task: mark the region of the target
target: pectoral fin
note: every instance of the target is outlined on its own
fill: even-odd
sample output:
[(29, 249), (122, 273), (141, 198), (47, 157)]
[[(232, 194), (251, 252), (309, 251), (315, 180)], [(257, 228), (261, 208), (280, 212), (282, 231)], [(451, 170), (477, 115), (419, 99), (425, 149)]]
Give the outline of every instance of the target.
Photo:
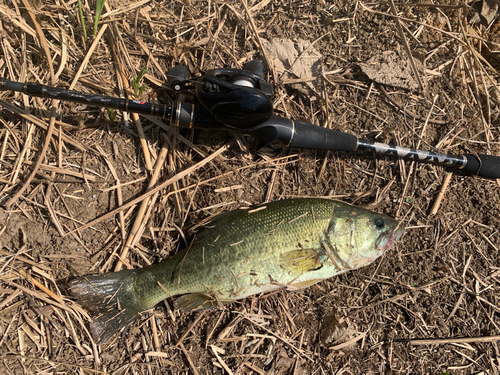
[(322, 252), (315, 249), (300, 249), (287, 252), (281, 255), (280, 264), (283, 269), (291, 272), (295, 274), (301, 275), (308, 271), (315, 270), (322, 267), (322, 264), (326, 258)]
[(198, 311), (211, 309), (224, 304), (231, 302), (232, 301), (220, 301), (216, 299), (208, 294), (202, 293), (193, 293), (189, 294), (186, 294), (178, 298), (174, 302), (174, 307), (184, 312), (196, 310)]

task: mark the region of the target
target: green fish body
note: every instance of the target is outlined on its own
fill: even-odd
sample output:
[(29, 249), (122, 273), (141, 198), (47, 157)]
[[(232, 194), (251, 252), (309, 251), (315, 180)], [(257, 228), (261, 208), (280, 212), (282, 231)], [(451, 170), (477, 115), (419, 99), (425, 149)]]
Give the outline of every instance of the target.
[(291, 289), (303, 288), (341, 273), (370, 264), (393, 245), (404, 231), (393, 218), (333, 200), (314, 198), (301, 198), (278, 201), (219, 215), (198, 231), (190, 245), (182, 251), (158, 264), (147, 268), (78, 277), (70, 282), (70, 291), (82, 306), (93, 313), (92, 332), (97, 342), (103, 342), (135, 320), (141, 312), (151, 309), (163, 299), (176, 296), (175, 307), (185, 311), (207, 309), (252, 295), (285, 287)]

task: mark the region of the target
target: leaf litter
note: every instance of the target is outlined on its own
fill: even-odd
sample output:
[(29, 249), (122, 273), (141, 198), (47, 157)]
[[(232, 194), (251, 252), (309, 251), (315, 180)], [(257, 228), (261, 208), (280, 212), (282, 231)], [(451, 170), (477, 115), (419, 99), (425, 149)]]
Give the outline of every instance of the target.
[(299, 39), (295, 44), (291, 39), (285, 38), (274, 38), (269, 41), (262, 38), (263, 47), (267, 52), (271, 59), (272, 68), (276, 70), (283, 81), (292, 80), (302, 81), (304, 83), (299, 83), (291, 84), (291, 87), (306, 95), (308, 94), (308, 90), (303, 86), (306, 86), (313, 90), (319, 82), (322, 55), (313, 46), (310, 41)]
[[(377, 83), (404, 89), (411, 91), (417, 91), (419, 87), (413, 73), (407, 58), (396, 51), (389, 50), (374, 56), (365, 62), (358, 64), (364, 74), (366, 74), (369, 79)], [(424, 68), (422, 63), (417, 59), (417, 68), (420, 73), (424, 73)]]

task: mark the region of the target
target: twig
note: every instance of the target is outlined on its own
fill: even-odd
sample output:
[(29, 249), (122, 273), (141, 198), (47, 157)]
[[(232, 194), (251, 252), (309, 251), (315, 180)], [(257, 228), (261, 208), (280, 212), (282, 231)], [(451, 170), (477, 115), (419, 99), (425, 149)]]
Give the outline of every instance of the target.
[[(292, 71), (293, 68), (297, 62), (301, 59), (302, 59), (306, 52), (308, 52), (318, 41), (327, 36), (331, 34), (331, 32), (327, 32), (319, 37), (309, 44), (293, 62), (288, 69), (290, 71)], [(313, 76), (314, 80), (316, 80), (315, 76), (314, 78)], [(299, 83), (301, 82), (300, 80)]]
[(170, 185), (174, 182), (179, 180), (185, 176), (189, 175), (209, 162), (221, 154), (229, 148), (232, 142), (230, 142), (220, 148), (212, 154), (198, 163), (194, 165), (179, 173), (150, 191), (135, 199), (119, 207), (96, 219), (95, 219), (79, 228), (67, 233), (68, 234), (77, 231), (85, 229), (111, 217), (115, 215), (119, 212), (128, 208), (148, 198), (158, 192), (164, 189)]
[(183, 353), (187, 359), (190, 366), (194, 374), (195, 375), (199, 375), (199, 374), (188, 352), (185, 348), (183, 344), (181, 343), (179, 346)]
[[(411, 176), (413, 176), (413, 185), (415, 180), (417, 171), (414, 167), (417, 162), (413, 160), (410, 165), (409, 172), (407, 179), (404, 186), (403, 191), (401, 196), (405, 198), (410, 181)], [(417, 149), (419, 148), (429, 121), (431, 115), (434, 108), (435, 103), (437, 99), (437, 95), (433, 98), (433, 102), (431, 107), (426, 118), (420, 134), (419, 136), (419, 140), (416, 147)], [(396, 215), (398, 217), (402, 208), (404, 203), (404, 199), (401, 199)], [(410, 172), (413, 170), (413, 173)]]
[(367, 332), (364, 332), (359, 335), (347, 341), (329, 348), (331, 350), (339, 350), (350, 346), (361, 339), (364, 339), (366, 336)]
[[(73, 90), (82, 72), (86, 67), (94, 51), (101, 39), (104, 33), (108, 26), (108, 24), (103, 24), (92, 44), (89, 49), (84, 59), (81, 63), (77, 72), (75, 75), (73, 80), (69, 88), (69, 90)], [(22, 0), (25, 1), (27, 0)]]
[[(45, 205), (46, 205), (53, 222), (60, 235), (63, 237), (65, 234), (64, 230), (62, 226), (50, 201), (50, 191), (48, 191), (45, 198)], [(52, 185), (49, 185), (49, 189), (50, 187)]]
[[(139, 234), (139, 229), (143, 220), (146, 210), (151, 199), (147, 198), (142, 201), (132, 228), (121, 252), (119, 258), (120, 259), (126, 259), (130, 247), (132, 243)], [(157, 181), (161, 170), (163, 169), (164, 164), (168, 150), (165, 144), (164, 144), (156, 161), (155, 167), (147, 188), (146, 192), (153, 188)], [(114, 271), (118, 271), (122, 269), (123, 264), (119, 259), (114, 270)]]
[(451, 172), (447, 172), (444, 179), (440, 190), (435, 200), (431, 210), (429, 214), (431, 216), (436, 214), (444, 197), (446, 191), (453, 175)]
[[(35, 116), (27, 113), (23, 110), (12, 104), (0, 98), (0, 105), (9, 111), (16, 114), (32, 123), (41, 128), (45, 130), (49, 128), (46, 123)], [(62, 138), (66, 143), (70, 144), (81, 151), (85, 151), (86, 147), (74, 140), (69, 137), (63, 133)]]
[(280, 336), (271, 330), (249, 318), (246, 314), (242, 314), (242, 317), (253, 324), (257, 326), (276, 338), (281, 341), (288, 346), (295, 352), (300, 356), (303, 356), (312, 362), (314, 362), (314, 361), (311, 356), (307, 355), (305, 351), (299, 348), (298, 348), (291, 343), (292, 340)]
[(151, 330), (152, 332), (153, 344), (156, 351), (160, 351), (161, 350), (161, 346), (160, 341), (158, 336), (158, 332), (156, 320), (156, 315), (154, 312), (151, 316), (150, 321)]
[[(76, 172), (64, 169), (59, 168), (55, 166), (43, 164), (41, 164), (39, 168), (39, 169), (57, 173), (58, 174), (66, 175), (76, 177), (93, 182), (102, 182), (107, 180), (100, 180), (100, 181), (95, 177), (91, 175), (86, 175), (85, 176), (83, 172)], [(23, 163), (27, 165), (33, 165), (33, 162), (24, 159)], [(53, 179), (49, 176), (47, 176), (49, 180), (49, 181)], [(82, 166), (82, 171), (84, 171), (84, 169)], [(38, 171), (37, 174), (39, 173)]]
[(413, 345), (424, 345), (447, 344), (467, 343), (486, 342), (500, 341), (500, 335), (496, 335), (494, 336), (470, 337), (451, 338), (439, 339), (398, 339), (393, 342), (402, 342), (409, 343)]
[(446, 9), (467, 9), (468, 7), (469, 6), (465, 4), (463, 5), (449, 5), (441, 4), (423, 3), (417, 3), (412, 6), (419, 7), (439, 8)]
[[(105, 153), (100, 147), (99, 145), (96, 145), (96, 148), (101, 154), (116, 181), (117, 201), (119, 207), (123, 204), (123, 197), (120, 180), (115, 168)], [(122, 239), (125, 239), (126, 235), (125, 226), (125, 221), (123, 212), (122, 210), (119, 214), (120, 227), (122, 235)]]
[(229, 375), (233, 375), (233, 373), (229, 367), (227, 365), (220, 357), (218, 353), (218, 349), (216, 346), (212, 345), (210, 345), (211, 348), (218, 361), (220, 364)]
[(428, 23), (421, 22), (414, 20), (402, 17), (388, 13), (374, 10), (362, 2), (358, 2), (365, 10), (374, 14), (385, 16), (392, 18), (396, 18), (404, 21), (420, 25), (431, 29), (444, 34), (453, 39), (462, 45), (466, 45), (466, 43), (458, 37), (457, 38), (456, 33), (447, 32), (437, 27), (433, 26)]
[(256, 372), (260, 375), (266, 375), (267, 373), (267, 372), (255, 366), (249, 362), (243, 362), (243, 365), (247, 366), (247, 367)]
[(183, 344), (182, 343), (185, 338), (198, 323), (204, 315), (205, 313), (205, 311), (201, 311), (196, 318), (182, 335), (174, 346), (179, 347)]
[[(35, 176), (45, 156), (53, 134), (56, 114), (56, 108), (60, 100), (54, 99), (51, 102), (51, 116), (43, 147), (35, 165), (31, 173), (23, 185), (6, 203), (7, 208), (11, 207), (19, 198), (31, 183), (31, 181)], [(36, 28), (38, 37), (41, 45), (45, 53), (49, 67), (52, 85), (56, 85), (53, 66), (48, 45), (42, 30), (34, 15), (28, 0), (22, 0)]]
[[(131, 113), (132, 118), (136, 127), (140, 142), (143, 153), (145, 165), (147, 170), (150, 171), (153, 169), (150, 152), (144, 131), (138, 113)], [(111, 50), (115, 61), (117, 66), (117, 73), (121, 80), (126, 98), (130, 99), (131, 97), (130, 91), (131, 93), (129, 82), (125, 73), (122, 60), (119, 55), (117, 49), (118, 49), (117, 44), (113, 43), (111, 46)], [(113, 31), (112, 35), (116, 35), (118, 33)], [(114, 40), (115, 36), (111, 39)]]
[(413, 56), (412, 56), (410, 48), (404, 34), (401, 24), (401, 22), (397, 14), (397, 10), (393, 0), (389, 0), (390, 5), (391, 9), (395, 16), (396, 24), (400, 37), (407, 54), (416, 80), (419, 86), (420, 91), (423, 91), (424, 89), (418, 70), (417, 70)]
[(261, 52), (264, 57), (269, 68), (272, 72), (274, 81), (276, 83), (278, 83), (278, 77), (275, 76), (275, 69), (272, 69), (273, 65), (271, 63), (271, 59), (268, 57), (266, 49), (265, 49), (261, 39), (256, 25), (255, 24), (253, 17), (249, 8), (248, 7), (247, 0), (241, 0), (250, 23), (253, 32), (256, 39), (261, 50)]
[(2, 358), (12, 358), (28, 360), (35, 361), (40, 361), (51, 365), (52, 366), (56, 365), (62, 367), (67, 366), (71, 368), (83, 370), (81, 371), (85, 372), (105, 375), (109, 373), (107, 372), (101, 371), (94, 369), (78, 365), (72, 364), (68, 362), (61, 362), (47, 359), (40, 357), (33, 357), (9, 353), (2, 354)]
[(402, 112), (406, 114), (410, 117), (418, 121), (425, 122), (441, 125), (445, 125), (449, 123), (449, 121), (431, 119), (427, 119), (417, 115), (410, 111), (406, 109), (401, 105), (392, 99), (381, 85), (378, 86), (379, 90), (388, 101)]
[(30, 276), (21, 269), (16, 270), (20, 274), (30, 282), (44, 292), (53, 299), (63, 305), (64, 305), (64, 302), (62, 298), (55, 294), (49, 289), (35, 279)]
[(22, 163), (25, 158), (26, 153), (31, 146), (32, 136), (33, 131), (35, 128), (34, 124), (30, 124), (24, 144), (24, 146), (21, 152), (16, 159), (15, 166), (13, 167), (14, 171), (14, 172), (11, 178), (11, 182), (15, 184), (17, 184), (18, 175), (21, 169), (21, 167)]

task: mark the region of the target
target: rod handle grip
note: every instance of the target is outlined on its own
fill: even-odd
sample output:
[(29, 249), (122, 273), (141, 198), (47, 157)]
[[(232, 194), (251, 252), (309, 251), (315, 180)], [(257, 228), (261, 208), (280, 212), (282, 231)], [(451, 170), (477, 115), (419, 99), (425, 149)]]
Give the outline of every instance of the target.
[(24, 84), (20, 82), (11, 81), (4, 78), (0, 77), (0, 91), (9, 91), (24, 92)]
[(492, 179), (496, 179), (500, 178), (500, 157), (491, 155), (481, 154), (468, 154), (463, 156), (465, 156), (467, 160), (467, 164), (461, 170), (465, 173), (471, 175), (478, 175), (476, 176)]
[(355, 151), (358, 144), (358, 140), (356, 136), (342, 132), (334, 130), (299, 121), (294, 121), (294, 134), (289, 146), (297, 148), (322, 150), (343, 151)]

